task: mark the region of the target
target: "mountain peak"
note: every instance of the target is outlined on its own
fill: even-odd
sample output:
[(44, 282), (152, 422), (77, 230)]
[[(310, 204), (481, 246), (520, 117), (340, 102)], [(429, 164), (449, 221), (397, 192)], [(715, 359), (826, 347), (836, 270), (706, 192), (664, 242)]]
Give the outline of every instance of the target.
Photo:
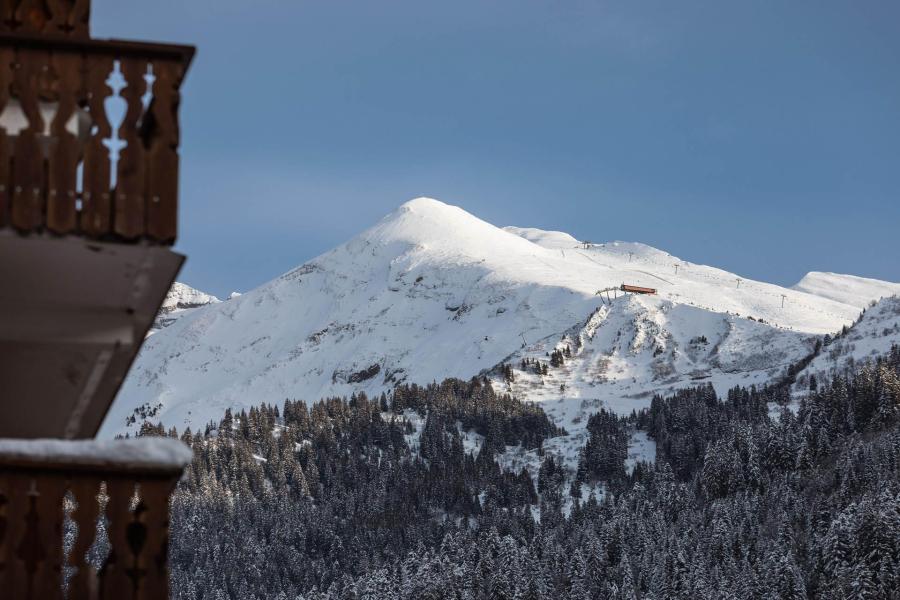
[(152, 335), (174, 323), (177, 319), (196, 308), (222, 302), (219, 298), (196, 289), (183, 283), (174, 282), (167, 294), (159, 310), (156, 320), (147, 335)]
[(410, 212), (416, 212), (439, 211), (457, 207), (453, 206), (434, 198), (422, 196), (411, 199), (399, 206), (399, 211)]
[(448, 225), (458, 225), (464, 222), (490, 225), (461, 208), (430, 197), (417, 197), (402, 204), (394, 211), (385, 217), (383, 222), (391, 222), (404, 221), (410, 219), (443, 222), (449, 219)]
[(171, 312), (178, 309), (191, 308), (203, 305), (221, 302), (218, 298), (180, 282), (174, 282), (171, 287), (166, 296), (161, 307), (162, 312)]
[(449, 225), (458, 225), (462, 222), (484, 222), (461, 208), (429, 197), (417, 197), (402, 204), (382, 219), (382, 223), (392, 223), (412, 221), (419, 223), (424, 222), (438, 223), (445, 222)]
[(429, 197), (419, 197), (404, 203), (374, 226), (349, 243), (350, 247), (360, 242), (366, 245), (389, 246), (397, 242), (417, 247), (439, 249), (449, 253), (482, 257), (495, 252), (502, 254), (515, 250), (533, 252), (537, 248), (530, 242), (489, 223), (456, 206)]

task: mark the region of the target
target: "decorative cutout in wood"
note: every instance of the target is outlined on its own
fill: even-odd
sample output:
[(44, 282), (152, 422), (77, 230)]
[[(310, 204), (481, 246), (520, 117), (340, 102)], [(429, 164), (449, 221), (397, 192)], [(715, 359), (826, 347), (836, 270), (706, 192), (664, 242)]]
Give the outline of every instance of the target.
[[(0, 227), (12, 227), (22, 233), (45, 232), (57, 235), (79, 235), (101, 240), (173, 244), (177, 233), (179, 111), (179, 90), (190, 54), (163, 53), (157, 45), (142, 51), (133, 44), (100, 43), (101, 52), (79, 51), (79, 42), (51, 51), (33, 41), (3, 45), (9, 40), (0, 33)], [(110, 115), (110, 98), (125, 104), (123, 114)], [(109, 85), (112, 73), (124, 81), (124, 87), (116, 91)], [(18, 12), (33, 10), (24, 2), (17, 7)], [(111, 125), (112, 116), (121, 116), (121, 121)], [(83, 41), (91, 50), (98, 42)]]
[[(165, 599), (168, 592), (167, 552), (169, 497), (179, 473), (160, 474), (116, 473), (75, 473), (67, 475), (58, 471), (5, 471), (0, 464), (0, 592), (0, 596), (26, 600), (52, 598)], [(75, 537), (66, 553), (63, 537), (67, 519)]]

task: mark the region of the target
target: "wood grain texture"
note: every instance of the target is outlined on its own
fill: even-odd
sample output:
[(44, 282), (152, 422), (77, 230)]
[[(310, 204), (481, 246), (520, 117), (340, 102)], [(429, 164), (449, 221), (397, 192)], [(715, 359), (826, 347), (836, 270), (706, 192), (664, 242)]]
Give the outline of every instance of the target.
[(11, 221), (13, 226), (22, 231), (38, 230), (43, 224), (44, 201), (43, 197), (44, 159), (39, 137), (44, 130), (44, 123), (39, 107), (39, 89), (49, 62), (49, 53), (28, 52), (19, 54), (16, 61), (14, 80), (14, 90), (29, 125), (19, 132), (14, 145), (14, 165), (12, 181)]
[(82, 189), (82, 209), (80, 217), (80, 231), (92, 236), (100, 237), (110, 232), (112, 223), (111, 166), (108, 148), (104, 145), (103, 140), (112, 137), (112, 128), (105, 111), (104, 100), (113, 92), (106, 82), (113, 69), (113, 58), (108, 56), (91, 56), (86, 59), (86, 68), (87, 106), (95, 131), (86, 144), (84, 151)]
[(120, 152), (117, 165), (117, 179), (114, 202), (114, 231), (125, 239), (136, 239), (145, 232), (145, 196), (144, 179), (145, 167), (143, 142), (137, 129), (144, 110), (142, 99), (146, 86), (145, 75), (147, 71), (147, 61), (137, 58), (125, 58), (120, 61), (121, 69), (127, 85), (120, 93), (127, 103), (126, 113), (119, 130), (119, 137), (126, 145)]
[(174, 482), (169, 483), (161, 482), (150, 485), (142, 484), (142, 497), (147, 509), (145, 520), (147, 527), (147, 535), (146, 548), (142, 556), (141, 565), (145, 572), (145, 578), (143, 584), (145, 598), (164, 598), (168, 592), (168, 555), (169, 507), (169, 497), (174, 488)]
[[(6, 226), (10, 223), (9, 219), (10, 201), (10, 191), (9, 186), (11, 170), (11, 157), (8, 150), (9, 141), (6, 130), (0, 126), (0, 227)], [(9, 91), (13, 76), (13, 49), (6, 47), (0, 47), (0, 115), (5, 110), (10, 98)]]
[(148, 140), (147, 161), (148, 236), (160, 242), (173, 242), (177, 235), (178, 185), (179, 163), (178, 148), (179, 140), (178, 109), (180, 97), (178, 90), (183, 74), (181, 65), (173, 61), (156, 61), (154, 65), (153, 99), (150, 106), (145, 136)]
[(52, 69), (55, 79), (53, 98), (58, 103), (57, 112), (51, 124), (51, 137), (48, 163), (47, 226), (50, 231), (60, 234), (73, 232), (77, 226), (77, 170), (79, 159), (79, 146), (77, 137), (67, 129), (67, 123), (74, 116), (81, 98), (82, 60), (81, 55), (65, 53), (52, 56)]
[(58, 477), (37, 477), (37, 496), (35, 502), (38, 517), (37, 528), (42, 560), (37, 564), (33, 575), (33, 598), (42, 600), (62, 598), (62, 577), (63, 549), (62, 526), (64, 518), (63, 499), (66, 489), (66, 481)]
[(133, 494), (134, 484), (133, 480), (115, 478), (106, 483), (110, 500), (106, 510), (109, 521), (108, 529), (110, 548), (110, 553), (100, 587), (102, 599), (127, 599), (133, 597), (132, 585), (128, 573), (130, 554), (127, 537), (127, 528), (130, 520), (129, 501)]

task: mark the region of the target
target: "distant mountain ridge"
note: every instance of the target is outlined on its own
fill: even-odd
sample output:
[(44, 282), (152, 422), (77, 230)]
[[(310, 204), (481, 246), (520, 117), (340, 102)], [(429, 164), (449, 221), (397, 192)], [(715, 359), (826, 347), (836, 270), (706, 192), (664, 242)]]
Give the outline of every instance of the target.
[[(311, 400), (361, 391), (375, 395), (401, 382), (427, 383), (449, 377), (467, 378), (529, 355), (545, 355), (568, 335), (584, 337), (580, 383), (548, 395), (546, 384), (516, 391), (529, 399), (584, 401), (589, 388), (599, 390), (589, 398), (609, 402), (622, 394), (644, 399), (654, 385), (679, 386), (702, 378), (729, 383), (734, 373), (745, 367), (754, 382), (807, 352), (816, 335), (837, 331), (857, 318), (862, 306), (811, 293), (750, 280), (722, 270), (686, 262), (647, 245), (624, 242), (585, 244), (564, 233), (528, 228), (496, 227), (460, 209), (432, 199), (419, 198), (406, 203), (359, 236), (256, 289), (223, 302), (187, 287), (172, 295), (171, 319), (147, 341), (103, 427), (102, 436), (126, 432), (125, 422), (139, 407), (160, 406), (154, 418), (178, 427), (203, 425), (229, 407), (239, 409), (264, 402), (279, 403), (286, 398)], [(624, 283), (657, 288), (658, 296), (608, 299), (595, 291)], [(606, 362), (605, 376), (591, 383), (592, 364)], [(691, 348), (692, 339), (706, 336), (708, 347)], [(627, 392), (619, 388), (630, 377), (633, 381)]]
[(900, 294), (900, 283), (894, 283), (851, 275), (812, 271), (790, 288), (855, 306), (865, 307), (872, 301)]

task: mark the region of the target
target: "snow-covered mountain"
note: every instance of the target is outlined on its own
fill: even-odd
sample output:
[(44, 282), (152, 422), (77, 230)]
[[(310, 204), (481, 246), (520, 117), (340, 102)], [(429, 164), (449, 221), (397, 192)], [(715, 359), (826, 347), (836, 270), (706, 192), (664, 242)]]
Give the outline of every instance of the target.
[(826, 338), (825, 343), (818, 354), (798, 376), (795, 385), (797, 391), (807, 390), (810, 376), (815, 376), (818, 381), (824, 381), (834, 374), (842, 374), (850, 371), (862, 362), (884, 355), (896, 344), (900, 344), (900, 296), (892, 296), (884, 298), (865, 310), (858, 321), (838, 336)]
[(168, 292), (153, 324), (147, 335), (151, 335), (170, 325), (190, 311), (203, 306), (220, 302), (220, 300), (214, 296), (198, 290), (180, 282), (175, 282)]
[[(717, 268), (688, 263), (655, 248), (635, 243), (584, 244), (565, 233), (491, 225), (454, 206), (424, 197), (408, 202), (352, 240), (248, 293), (188, 310), (147, 340), (100, 434), (118, 434), (135, 409), (153, 407), (154, 418), (181, 428), (219, 418), (225, 409), (280, 402), (287, 398), (317, 399), (361, 390), (374, 395), (404, 381), (425, 383), (451, 376), (466, 378), (530, 356), (547, 360), (546, 352), (568, 344), (575, 355), (565, 366), (537, 379), (524, 371), (512, 386), (516, 394), (566, 407), (557, 417), (563, 422), (578, 418), (571, 407), (604, 401), (622, 411), (647, 403), (650, 391), (708, 380), (722, 386), (760, 381), (808, 353), (816, 335), (837, 331), (857, 318), (861, 305), (742, 278)], [(656, 288), (655, 296), (596, 295), (597, 291), (625, 283)]]

